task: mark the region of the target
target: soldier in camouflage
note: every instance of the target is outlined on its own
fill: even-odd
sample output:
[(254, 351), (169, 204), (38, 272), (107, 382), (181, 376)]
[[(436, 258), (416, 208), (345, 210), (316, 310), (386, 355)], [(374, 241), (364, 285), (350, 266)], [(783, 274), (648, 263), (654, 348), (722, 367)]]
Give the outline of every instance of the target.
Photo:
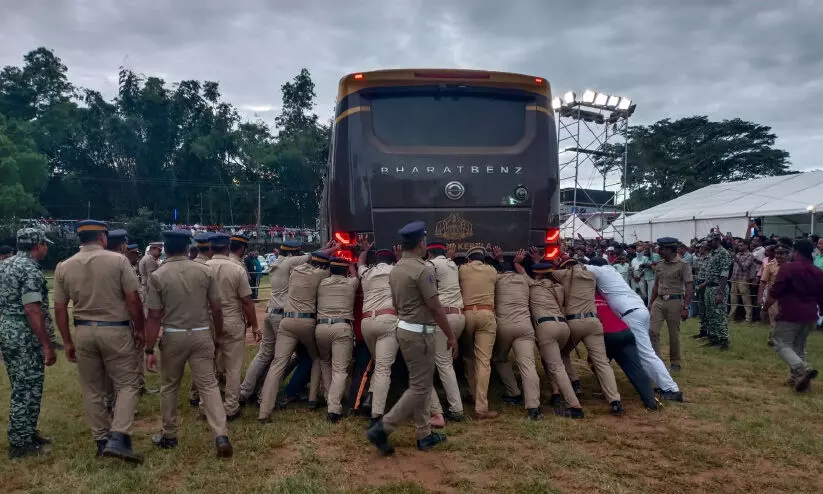
[[(50, 440), (41, 436), (36, 430), (40, 409), (44, 377), (44, 365), (52, 366), (56, 360), (55, 351), (50, 345), (43, 312), (48, 310), (47, 298), (43, 297), (44, 277), (38, 263), (45, 257), (50, 242), (43, 231), (32, 228), (24, 228), (17, 232), (18, 253), (0, 264), (0, 348), (5, 358), (5, 364), (11, 385), (11, 396), (8, 434), (10, 459), (38, 455), (48, 452)], [(74, 353), (70, 336), (65, 337), (67, 356), (73, 359)]]
[(722, 237), (719, 232), (711, 232), (707, 238), (707, 245), (710, 250), (709, 256), (703, 268), (704, 279), (700, 286), (704, 291), (705, 317), (705, 326), (707, 342), (706, 346), (719, 346), (721, 350), (728, 350), (729, 344), (726, 298), (726, 288), (732, 264), (731, 254), (721, 245)]

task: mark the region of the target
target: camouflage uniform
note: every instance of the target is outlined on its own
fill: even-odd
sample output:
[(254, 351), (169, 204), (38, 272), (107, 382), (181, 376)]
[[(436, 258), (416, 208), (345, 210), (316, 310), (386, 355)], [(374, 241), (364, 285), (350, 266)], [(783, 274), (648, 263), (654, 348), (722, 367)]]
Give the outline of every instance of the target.
[[(48, 285), (44, 275), (42, 278), (42, 284), (41, 293), (42, 295), (41, 310), (43, 314), (45, 322), (45, 328), (51, 348), (54, 349), (58, 346), (56, 338), (55, 327), (49, 310), (50, 306)], [(43, 268), (38, 266), (41, 270), (41, 274), (43, 272)]]
[[(37, 261), (33, 259), (30, 252), (22, 251), (0, 264), (0, 347), (5, 359), (5, 364), (11, 385), (11, 393), (8, 437), (10, 448), (21, 448), (31, 443), (35, 434), (40, 410), (44, 378), (44, 353), (37, 336), (32, 329), (24, 312), (24, 304), (41, 303), (47, 306), (47, 300), (43, 300), (43, 290), (45, 279)], [(38, 229), (29, 228), (18, 231), (18, 246), (35, 245), (46, 240), (45, 234)]]
[(730, 253), (723, 246), (719, 246), (710, 253), (703, 268), (702, 273), (707, 284), (704, 295), (704, 301), (705, 311), (704, 318), (707, 337), (710, 343), (729, 344), (726, 298), (719, 304), (715, 304), (715, 297), (720, 287), (719, 283), (721, 278), (728, 279), (733, 260)]

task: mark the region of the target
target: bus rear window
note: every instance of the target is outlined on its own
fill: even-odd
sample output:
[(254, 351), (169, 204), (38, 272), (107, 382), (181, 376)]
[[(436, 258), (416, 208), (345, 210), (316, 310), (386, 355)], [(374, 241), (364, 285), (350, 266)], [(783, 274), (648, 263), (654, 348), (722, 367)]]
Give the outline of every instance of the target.
[(492, 94), (487, 90), (482, 93), (474, 93), (463, 90), (432, 90), (424, 92), (418, 91), (373, 95), (371, 99), (372, 130), (376, 138), (385, 145), (395, 147), (507, 147), (516, 145), (524, 136), (526, 128), (526, 106), (534, 100), (524, 95)]

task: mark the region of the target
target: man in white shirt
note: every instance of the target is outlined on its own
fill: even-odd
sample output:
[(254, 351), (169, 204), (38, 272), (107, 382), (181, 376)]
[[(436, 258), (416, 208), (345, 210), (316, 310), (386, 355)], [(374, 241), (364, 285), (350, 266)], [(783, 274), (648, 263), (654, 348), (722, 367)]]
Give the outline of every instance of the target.
[(682, 393), (663, 362), (654, 352), (649, 335), (650, 321), (649, 312), (639, 295), (632, 290), (619, 273), (610, 266), (596, 266), (590, 265), (586, 268), (593, 273), (596, 279), (597, 287), (603, 295), (608, 305), (629, 327), (635, 337), (638, 352), (644, 369), (654, 382), (657, 388), (661, 389), (661, 399), (674, 401), (683, 401)]

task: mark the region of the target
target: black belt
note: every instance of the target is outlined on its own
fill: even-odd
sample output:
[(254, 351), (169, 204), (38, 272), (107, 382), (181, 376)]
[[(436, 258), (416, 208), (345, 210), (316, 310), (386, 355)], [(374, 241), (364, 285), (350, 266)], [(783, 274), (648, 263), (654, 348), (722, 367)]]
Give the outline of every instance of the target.
[(620, 318), (624, 317), (629, 314), (640, 309), (641, 308), (634, 308), (630, 309), (621, 314)]
[(284, 318), (310, 319), (314, 319), (315, 317), (315, 313), (308, 313), (288, 312), (284, 312)]
[(683, 295), (681, 294), (672, 294), (668, 295), (661, 295), (658, 297), (665, 301), (672, 300), (679, 300), (683, 299)]
[(596, 313), (592, 312), (584, 312), (586, 313), (572, 314), (568, 314), (565, 316), (567, 321), (589, 318), (593, 318), (597, 317)]
[(119, 326), (126, 327), (130, 326), (130, 321), (114, 321), (116, 322), (103, 321), (79, 320), (75, 319), (73, 324), (76, 326)]
[(271, 314), (282, 314), (284, 313), (284, 309), (280, 308), (268, 308), (266, 311), (266, 313)]
[(340, 318), (318, 318), (317, 321), (318, 324), (327, 324), (331, 325), (332, 324), (343, 323), (352, 324), (352, 321), (350, 319)]
[(539, 317), (536, 321), (537, 326), (538, 325), (544, 322), (565, 322), (567, 318), (560, 316), (545, 316), (540, 318)]

